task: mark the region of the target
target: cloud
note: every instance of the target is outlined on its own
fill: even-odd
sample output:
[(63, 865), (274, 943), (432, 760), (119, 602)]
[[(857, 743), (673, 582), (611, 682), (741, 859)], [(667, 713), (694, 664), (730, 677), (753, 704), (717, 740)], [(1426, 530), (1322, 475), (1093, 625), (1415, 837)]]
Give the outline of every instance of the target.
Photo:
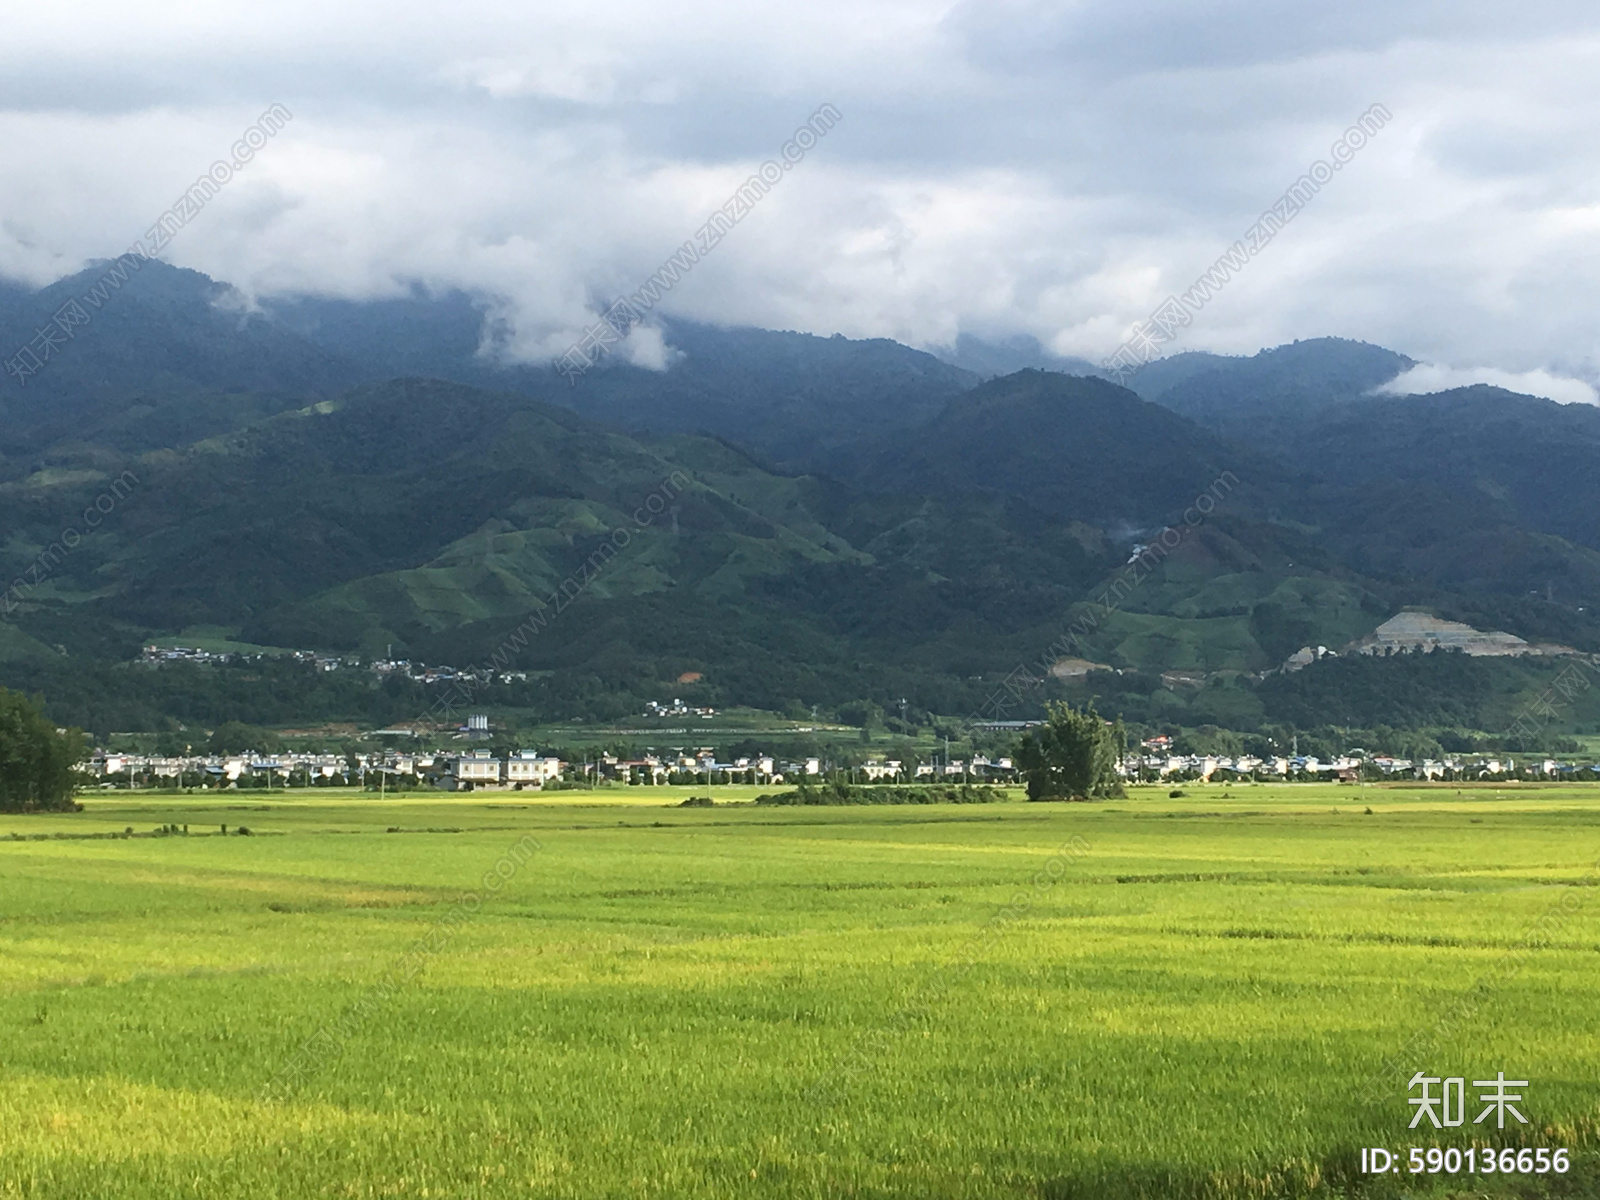
[(1512, 372), (1490, 367), (1454, 368), (1421, 362), (1375, 390), (1383, 394), (1405, 395), (1431, 393), (1478, 384), (1487, 384), (1522, 394), (1546, 398), (1564, 404), (1576, 403), (1595, 404), (1600, 402), (1594, 387), (1579, 379), (1556, 376), (1544, 370)]
[(0, 46), (0, 133), (12, 169), (0, 174), (0, 274), (41, 283), (125, 248), (270, 104), (284, 103), (296, 119), (173, 240), (167, 257), (258, 295), (303, 291), (359, 297), (400, 294), (412, 283), (472, 290), (515, 328), (504, 344), (534, 356), (569, 344), (606, 300), (639, 287), (822, 102), (837, 104), (845, 119), (661, 302), (663, 312), (697, 319), (949, 345), (961, 331), (1031, 336), (1060, 353), (1102, 358), (1170, 295), (1182, 293), (1376, 101), (1395, 116), (1211, 302), (1171, 348), (1239, 352), (1326, 333), (1361, 338), (1437, 362), (1492, 361), (1508, 372), (1597, 377), (1591, 317), (1600, 304), (1600, 139), (1600, 12), (1585, 4), (1357, 0), (1289, 18), (1264, 0), (965, 0), (823, 0), (801, 7), (695, 0), (668, 7), (627, 0), (581, 10), (496, 0), (326, 4), (289, 0), (262, 10), (207, 0), (126, 5), (87, 0), (62, 11), (20, 12)]

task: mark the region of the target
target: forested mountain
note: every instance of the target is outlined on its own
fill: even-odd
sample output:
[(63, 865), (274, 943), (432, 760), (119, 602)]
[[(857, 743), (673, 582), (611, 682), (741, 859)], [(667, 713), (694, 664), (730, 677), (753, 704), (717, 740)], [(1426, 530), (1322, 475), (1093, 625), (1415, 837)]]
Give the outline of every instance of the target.
[(1046, 348), (1036, 338), (1026, 335), (1018, 335), (995, 341), (964, 333), (957, 336), (953, 345), (934, 351), (942, 360), (984, 379), (988, 379), (1030, 369), (1036, 369), (1074, 375), (1105, 376), (1106, 372), (1096, 364), (1081, 358), (1057, 355)]
[(1211, 355), (1180, 355), (1148, 364), (1135, 373), (1131, 383), (1139, 394), (1212, 429), (1248, 440), (1281, 443), (1298, 435), (1305, 422), (1346, 401), (1360, 400), (1413, 365), (1413, 360), (1380, 347), (1338, 338), (1319, 338), (1265, 350), (1248, 358), (1228, 358)]
[[(7, 435), (0, 447), (0, 468), (15, 476), (53, 448), (99, 444), (144, 449), (180, 444), (270, 413), (338, 393), (368, 377), (357, 363), (315, 345), (275, 323), (251, 316), (246, 300), (232, 289), (193, 272), (129, 258), (114, 264), (98, 264), (36, 292), (10, 288), (0, 295), (0, 357), (11, 361), (26, 349), (40, 365), (33, 374), (5, 379), (0, 411)], [(38, 342), (39, 329), (55, 329), (55, 347)]]
[[(1051, 634), (1052, 620), (1115, 563), (1115, 553), (1093, 529), (1040, 513), (1021, 502), (974, 497), (864, 497), (831, 482), (773, 473), (725, 442), (682, 434), (644, 442), (535, 400), (434, 381), (399, 380), (369, 387), (182, 448), (105, 462), (101, 471), (50, 471), (0, 487), (0, 517), (11, 532), (8, 567), (26, 580), (32, 564), (47, 563), (39, 586), (24, 586), (12, 617), (12, 661), (43, 670), (55, 645), (72, 657), (131, 657), (144, 637), (193, 627), (225, 629), (250, 642), (471, 664), (489, 659), (505, 635), (532, 614), (563, 609), (559, 637), (536, 638), (502, 665), (603, 675), (609, 685), (652, 685), (694, 666), (727, 681), (749, 676), (752, 695), (768, 701), (864, 690), (858, 677), (868, 663), (927, 688), (980, 672), (992, 656), (1018, 657)], [(136, 481), (99, 530), (59, 560), (47, 550), (122, 470)]]
[[(1600, 413), (1480, 387), (1420, 398), (1370, 395), (1412, 361), (1382, 348), (1323, 338), (1240, 359), (1189, 353), (1143, 367), (1130, 390), (1098, 377), (1029, 369), (989, 379), (896, 343), (670, 323), (663, 328), (675, 360), (662, 372), (606, 362), (571, 385), (545, 366), (505, 363), (480, 303), (459, 293), (364, 303), (303, 298), (252, 303), (201, 275), (146, 262), (40, 373), (5, 391), (0, 563), (12, 585), (0, 631), (0, 681), (42, 689), (124, 723), (211, 710), (124, 666), (147, 639), (205, 634), (258, 644), (471, 665), (493, 659), (532, 673), (520, 701), (546, 714), (624, 712), (689, 671), (706, 697), (783, 709), (863, 699), (949, 713), (976, 708), (1004, 676), (1077, 628), (1070, 654), (1125, 673), (1088, 677), (1135, 712), (1249, 728), (1306, 702), (1306, 684), (1251, 682), (1306, 643), (1338, 646), (1367, 633), (1403, 606), (1600, 652), (1600, 529), (1588, 462), (1600, 440)], [(40, 292), (0, 287), (0, 335), (12, 342), (102, 277), (99, 268)], [(968, 341), (958, 347), (976, 368), (1041, 350)], [(1171, 525), (1177, 549), (1138, 558)], [(1174, 690), (1163, 672), (1216, 685)], [(1416, 701), (1417, 720), (1454, 709)], [(84, 517), (115, 490), (103, 520)]]
[(1600, 550), (1600, 408), (1582, 404), (1565, 405), (1480, 384), (1425, 396), (1364, 398), (1326, 411), (1305, 426), (1305, 438), (1319, 449), (1319, 471), (1349, 481), (1406, 480), (1444, 490), (1455, 502), (1477, 506), (1485, 499), (1499, 519)]
[(926, 423), (978, 376), (886, 339), (863, 341), (752, 329), (724, 330), (677, 321), (665, 327), (678, 356), (671, 371), (656, 372), (608, 358), (573, 383), (545, 364), (510, 361), (484, 305), (459, 292), (365, 302), (318, 298), (252, 301), (226, 285), (155, 260), (97, 265), (35, 293), (14, 287), (0, 290), (0, 348), (24, 348), (71, 301), (88, 317), (37, 372), (18, 384), (8, 379), (0, 414), (8, 429), (0, 469), (16, 473), (85, 456), (89, 447), (150, 449), (180, 444), (341, 393), (352, 386), (399, 377), (432, 377), (535, 398), (632, 431), (705, 433), (731, 438), (781, 465), (812, 466), (874, 434)]
[(1276, 488), (1282, 472), (1245, 447), (1230, 445), (1163, 408), (1103, 379), (1027, 370), (985, 383), (949, 403), (939, 415), (909, 434), (877, 440), (877, 452), (860, 470), (861, 481), (883, 490), (907, 492), (987, 490), (1026, 497), (1036, 506), (1070, 517), (1136, 530), (1174, 519), (1199, 495), (1226, 473), (1232, 474), (1231, 491), (1241, 473), (1261, 488), (1266, 474)]

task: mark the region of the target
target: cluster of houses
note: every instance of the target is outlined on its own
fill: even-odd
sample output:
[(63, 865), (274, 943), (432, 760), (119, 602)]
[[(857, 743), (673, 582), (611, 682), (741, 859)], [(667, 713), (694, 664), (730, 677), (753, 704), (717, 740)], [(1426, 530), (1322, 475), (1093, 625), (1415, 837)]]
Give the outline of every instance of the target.
[(476, 683), (526, 681), (528, 673), (521, 671), (496, 671), (485, 668), (467, 669), (446, 665), (430, 665), (389, 658), (367, 661), (358, 656), (330, 655), (308, 650), (299, 650), (271, 654), (210, 651), (195, 647), (145, 645), (142, 650), (141, 661), (154, 666), (176, 663), (220, 665), (237, 660), (255, 661), (267, 658), (286, 658), (314, 665), (318, 670), (329, 672), (341, 669), (360, 669), (364, 666), (382, 677), (401, 676), (423, 685), (448, 684), (464, 680)]
[(1265, 779), (1355, 782), (1361, 778), (1364, 767), (1388, 777), (1427, 780), (1460, 780), (1524, 777), (1554, 778), (1583, 772), (1600, 774), (1600, 764), (1589, 766), (1559, 762), (1549, 758), (1519, 761), (1511, 757), (1469, 756), (1416, 760), (1386, 756), (1357, 757), (1345, 754), (1330, 760), (1304, 756), (1262, 758), (1254, 756), (1177, 755), (1157, 753), (1127, 756), (1120, 769), (1125, 778), (1147, 780), (1186, 780)]
[(653, 701), (646, 702), (643, 716), (656, 717), (698, 716), (704, 719), (712, 719), (716, 714), (716, 709), (711, 707), (699, 707), (686, 705), (681, 699), (675, 698), (669, 704)]
[(907, 782), (915, 780), (1011, 781), (1018, 778), (1011, 758), (990, 759), (981, 755), (969, 760), (956, 759), (934, 763), (905, 763), (900, 760), (871, 757), (855, 767), (839, 768), (816, 757), (783, 762), (769, 756), (718, 761), (713, 750), (706, 748), (696, 754), (648, 755), (635, 759), (623, 759), (603, 754), (592, 766), (600, 777), (622, 781), (661, 784), (673, 782), (741, 783), (779, 783), (804, 777), (816, 777), (841, 769), (866, 782)]
[(424, 783), (452, 790), (470, 790), (481, 787), (538, 788), (563, 778), (569, 766), (557, 757), (522, 751), (501, 758), (481, 750), (448, 754), (387, 752), (346, 755), (310, 753), (162, 756), (97, 752), (88, 763), (89, 774), (103, 786), (166, 786), (237, 787), (243, 780), (273, 786), (364, 786), (375, 781), (394, 785)]
[(476, 683), (498, 682), (504, 684), (528, 679), (526, 671), (497, 671), (487, 668), (468, 669), (445, 665), (433, 665), (386, 658), (372, 661), (369, 665), (370, 670), (383, 677), (403, 677), (423, 685), (449, 684), (461, 681)]
[[(576, 763), (529, 750), (498, 755), (486, 749), (410, 753), (393, 751), (346, 755), (315, 753), (156, 756), (96, 751), (87, 770), (103, 787), (238, 787), (243, 781), (255, 786), (405, 786), (423, 784), (451, 790), (540, 789), (553, 784), (592, 784), (606, 781), (626, 784), (717, 783), (773, 784), (845, 770), (862, 782), (1016, 782), (1020, 775), (1012, 758), (984, 756), (920, 763), (876, 757), (846, 769), (813, 756), (787, 762), (766, 754), (719, 760), (711, 747), (693, 753), (649, 754), (631, 759), (607, 753)], [(1511, 757), (1459, 756), (1440, 760), (1344, 755), (1328, 760), (1302, 755), (1271, 757), (1173, 754), (1170, 739), (1152, 739), (1119, 763), (1119, 773), (1128, 780), (1163, 781), (1253, 779), (1355, 781), (1375, 770), (1385, 777), (1444, 780), (1522, 777), (1600, 776), (1600, 765), (1565, 764), (1550, 758), (1519, 761)]]
[(1120, 766), (1124, 778), (1148, 780), (1202, 780), (1240, 778), (1296, 780), (1357, 781), (1364, 767), (1388, 777), (1430, 780), (1457, 780), (1517, 776), (1555, 777), (1585, 771), (1600, 772), (1600, 764), (1593, 767), (1562, 763), (1550, 758), (1519, 762), (1514, 758), (1478, 755), (1416, 760), (1389, 756), (1368, 756), (1363, 750), (1324, 761), (1313, 755), (1270, 756), (1180, 755), (1172, 753), (1173, 738), (1162, 734), (1142, 742), (1143, 754), (1129, 754)]
[[(243, 654), (232, 652), (210, 651), (195, 647), (145, 645), (140, 660), (147, 665), (157, 666), (171, 663), (226, 664), (237, 659), (252, 661), (271, 656), (260, 654)], [(314, 665), (318, 670), (330, 672), (345, 666), (359, 666), (360, 660), (322, 654), (312, 651), (291, 651), (285, 657)]]
[[(720, 762), (709, 747), (694, 754), (652, 755), (631, 759), (603, 753), (577, 764), (528, 750), (500, 756), (485, 749), (424, 753), (387, 751), (364, 754), (301, 753), (164, 756), (96, 752), (88, 764), (89, 773), (104, 786), (168, 786), (237, 787), (242, 781), (269, 786), (365, 786), (376, 780), (400, 784), (423, 783), (451, 790), (542, 788), (552, 783), (613, 781), (627, 783), (707, 782), (781, 783), (786, 777), (824, 774), (824, 763), (815, 757), (787, 763), (770, 756), (742, 757)], [(874, 779), (898, 773), (899, 762), (887, 768), (882, 764), (868, 765)]]
[[(780, 784), (787, 779), (822, 776), (834, 768), (817, 756), (785, 761), (768, 754), (719, 760), (712, 748), (702, 748), (695, 753), (649, 754), (633, 759), (605, 753), (577, 764), (527, 750), (500, 756), (485, 749), (427, 753), (381, 752), (347, 755), (306, 753), (164, 756), (96, 752), (89, 764), (90, 774), (104, 786), (168, 786), (237, 787), (242, 781), (265, 786), (366, 786), (376, 780), (396, 785), (423, 783), (451, 790), (542, 788), (550, 784), (610, 781), (627, 784), (712, 783)], [(873, 758), (852, 769), (857, 778), (870, 782), (949, 779), (1002, 782), (1017, 778), (1012, 759), (979, 757), (910, 765), (894, 759)]]

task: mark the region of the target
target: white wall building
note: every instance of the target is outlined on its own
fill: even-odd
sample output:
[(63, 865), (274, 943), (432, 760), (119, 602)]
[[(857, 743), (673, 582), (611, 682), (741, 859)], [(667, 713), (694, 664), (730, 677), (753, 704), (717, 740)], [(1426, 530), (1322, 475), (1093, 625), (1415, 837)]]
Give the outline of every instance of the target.
[(484, 750), (456, 756), (443, 781), (447, 790), (458, 790), (468, 786), (476, 787), (498, 785), (502, 780), (502, 762)]
[(534, 752), (525, 751), (511, 756), (506, 760), (504, 778), (506, 784), (542, 787), (545, 783), (560, 778), (563, 764), (559, 758), (542, 756)]

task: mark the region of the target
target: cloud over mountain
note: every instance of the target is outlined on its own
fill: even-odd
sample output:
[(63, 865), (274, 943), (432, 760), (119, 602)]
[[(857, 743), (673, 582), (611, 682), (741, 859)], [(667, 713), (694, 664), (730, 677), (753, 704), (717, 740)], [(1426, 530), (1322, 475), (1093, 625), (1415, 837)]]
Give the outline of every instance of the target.
[(483, 1), (454, 6), (285, 4), (264, 12), (160, 3), (135, 12), (103, 2), (13, 19), (0, 54), (0, 130), (14, 166), (0, 181), (0, 274), (42, 283), (125, 248), (268, 106), (283, 103), (295, 120), (171, 242), (168, 258), (259, 293), (398, 294), (412, 283), (477, 292), (495, 305), (517, 353), (538, 357), (567, 345), (606, 300), (640, 286), (822, 102), (845, 117), (662, 303), (685, 318), (950, 345), (961, 334), (1036, 337), (1054, 352), (1100, 359), (1170, 294), (1181, 293), (1376, 101), (1395, 115), (1183, 333), (1180, 347), (1235, 352), (1328, 332), (1404, 346), (1429, 359), (1590, 378), (1600, 166), (1588, 152), (1596, 125), (1595, 12), (1575, 3), (1353, 6), (1289, 20), (1267, 4), (832, 3), (759, 11), (719, 2), (662, 8), (628, 2), (572, 12)]

